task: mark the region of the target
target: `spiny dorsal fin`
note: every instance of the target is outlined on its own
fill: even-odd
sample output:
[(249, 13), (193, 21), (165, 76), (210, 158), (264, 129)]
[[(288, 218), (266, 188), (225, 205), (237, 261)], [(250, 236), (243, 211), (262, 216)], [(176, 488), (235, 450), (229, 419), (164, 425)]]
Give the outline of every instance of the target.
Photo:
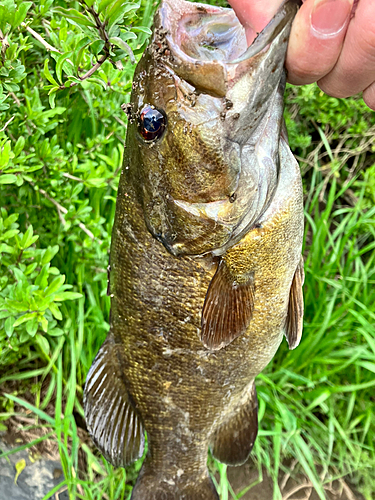
[(101, 347), (89, 371), (86, 381), (84, 396), (84, 406), (87, 428), (95, 444), (108, 461), (114, 465), (124, 467), (142, 456), (144, 448), (144, 430), (140, 418), (130, 402), (126, 387), (121, 377), (121, 373), (113, 337), (109, 335)]
[(258, 431), (258, 404), (256, 392), (255, 383), (253, 383), (243, 402), (235, 409), (233, 414), (214, 432), (210, 446), (213, 456), (220, 461), (229, 465), (241, 465), (246, 461), (253, 447)]
[(286, 320), (286, 329), (285, 334), (290, 349), (296, 348), (299, 344), (302, 336), (304, 308), (302, 287), (304, 282), (303, 258), (301, 257), (300, 263), (298, 265), (291, 285), (290, 294), (287, 317)]
[(229, 344), (246, 330), (252, 317), (254, 305), (254, 281), (252, 276), (243, 283), (238, 283), (230, 272), (224, 260), (222, 259), (208, 289), (202, 311), (201, 332), (201, 340), (205, 347), (213, 350), (217, 350), (222, 348)]

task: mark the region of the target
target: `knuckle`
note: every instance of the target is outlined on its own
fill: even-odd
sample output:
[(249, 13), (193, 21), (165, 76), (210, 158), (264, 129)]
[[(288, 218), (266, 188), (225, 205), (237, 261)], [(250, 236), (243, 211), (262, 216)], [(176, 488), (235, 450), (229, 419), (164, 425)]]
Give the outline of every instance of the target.
[(363, 99), (365, 103), (370, 109), (375, 110), (375, 83), (373, 83), (370, 87), (363, 92)]
[(348, 89), (339, 87), (339, 81), (334, 77), (330, 78), (329, 76), (320, 81), (319, 79), (318, 84), (319, 88), (326, 94), (332, 97), (339, 98), (346, 98), (352, 95)]
[(322, 76), (322, 73), (317, 74), (311, 67), (308, 63), (295, 62), (291, 65), (287, 63), (286, 67), (288, 74), (288, 81), (293, 84), (307, 84), (312, 83)]

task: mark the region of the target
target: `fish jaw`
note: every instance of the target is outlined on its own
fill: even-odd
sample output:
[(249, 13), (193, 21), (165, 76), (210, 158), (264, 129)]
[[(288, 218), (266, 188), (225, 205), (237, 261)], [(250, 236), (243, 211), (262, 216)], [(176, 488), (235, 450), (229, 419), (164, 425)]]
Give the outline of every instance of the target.
[[(283, 26), (272, 42), (247, 59), (236, 62), (246, 47), (245, 32), (231, 9), (225, 9), (182, 1), (164, 0), (156, 15), (153, 40), (136, 71), (131, 105), (134, 124), (129, 126), (128, 137), (132, 135), (134, 157), (129, 162), (130, 169), (137, 165), (136, 179), (133, 185), (138, 192), (148, 230), (174, 255), (201, 255), (211, 251), (217, 255), (240, 240), (269, 206), (277, 186), (279, 171), (279, 140), (281, 132), (285, 78), (283, 67), (292, 17), (283, 20)], [(169, 120), (163, 139), (152, 144), (142, 142), (137, 136), (136, 123), (145, 103), (163, 111)]]

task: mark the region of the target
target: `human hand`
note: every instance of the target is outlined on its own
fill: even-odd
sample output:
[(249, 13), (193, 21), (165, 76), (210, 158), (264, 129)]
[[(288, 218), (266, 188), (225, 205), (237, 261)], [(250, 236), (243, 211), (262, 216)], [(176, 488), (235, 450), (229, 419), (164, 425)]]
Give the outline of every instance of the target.
[[(375, 0), (305, 0), (293, 23), (289, 43), (286, 61), (289, 82), (298, 85), (311, 83), (317, 81), (320, 88), (329, 95), (336, 97), (348, 97), (363, 91), (363, 99), (369, 107), (375, 110)], [(248, 43), (252, 42), (258, 32), (262, 30), (275, 13), (283, 0), (228, 0), (245, 29)]]

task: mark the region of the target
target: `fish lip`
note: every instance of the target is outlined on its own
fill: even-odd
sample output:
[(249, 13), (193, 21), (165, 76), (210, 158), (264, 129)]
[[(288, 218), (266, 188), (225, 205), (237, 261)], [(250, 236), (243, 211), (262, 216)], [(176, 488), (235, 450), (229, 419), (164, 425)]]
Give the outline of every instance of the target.
[(301, 0), (285, 0), (279, 8), (275, 15), (266, 26), (259, 34), (245, 52), (238, 58), (232, 61), (230, 61), (226, 64), (238, 64), (252, 58), (257, 55), (273, 42), (277, 36), (281, 33), (286, 26), (295, 16), (302, 2)]

